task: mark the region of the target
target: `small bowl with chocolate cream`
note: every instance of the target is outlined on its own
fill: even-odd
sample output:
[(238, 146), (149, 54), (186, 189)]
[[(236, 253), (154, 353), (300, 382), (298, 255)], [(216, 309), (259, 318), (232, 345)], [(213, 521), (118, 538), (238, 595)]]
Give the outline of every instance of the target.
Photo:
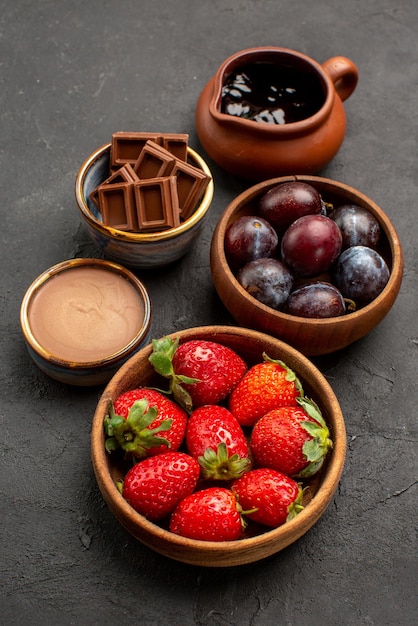
[(204, 160), (188, 144), (188, 135), (178, 134), (121, 131), (112, 134), (110, 143), (95, 150), (85, 161), (78, 172), (75, 185), (75, 195), (82, 222), (90, 238), (106, 258), (135, 270), (166, 266), (182, 258), (189, 250), (201, 232), (213, 197), (213, 182), (210, 170)]
[(67, 384), (83, 386), (93, 386), (107, 383), (123, 363), (149, 341), (151, 326), (151, 302), (145, 286), (134, 274), (122, 266), (107, 260), (78, 258), (62, 262), (48, 269), (35, 279), (26, 292), (22, 301), (20, 313), (20, 323), (28, 351), (36, 365), (45, 373), (54, 379)]

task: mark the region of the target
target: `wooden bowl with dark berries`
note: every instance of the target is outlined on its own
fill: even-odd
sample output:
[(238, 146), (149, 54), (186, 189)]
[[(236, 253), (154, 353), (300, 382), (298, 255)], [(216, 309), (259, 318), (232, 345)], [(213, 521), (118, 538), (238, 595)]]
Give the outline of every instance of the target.
[(172, 559), (197, 566), (226, 567), (252, 563), (277, 553), (303, 536), (325, 512), (332, 500), (343, 470), (346, 451), (345, 423), (339, 403), (329, 383), (312, 362), (297, 350), (278, 339), (261, 332), (232, 326), (203, 326), (180, 331), (153, 341), (124, 364), (107, 385), (97, 405), (93, 420), (91, 436), (92, 463), (99, 488), (112, 513), (128, 532), (151, 549)]
[(314, 176), (294, 175), (267, 180), (248, 189), (235, 198), (220, 217), (212, 237), (210, 259), (212, 278), (219, 297), (237, 324), (276, 336), (310, 357), (337, 351), (362, 338), (379, 324), (390, 310), (399, 292), (403, 273), (403, 255), (400, 240), (389, 218), (378, 205), (362, 193), (347, 185), (333, 180)]

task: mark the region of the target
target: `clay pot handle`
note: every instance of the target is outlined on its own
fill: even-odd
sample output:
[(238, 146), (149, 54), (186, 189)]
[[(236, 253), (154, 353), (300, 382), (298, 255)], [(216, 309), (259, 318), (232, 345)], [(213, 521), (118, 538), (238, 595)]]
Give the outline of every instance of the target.
[(346, 100), (353, 92), (358, 82), (358, 70), (355, 64), (348, 58), (342, 56), (338, 56), (329, 59), (322, 64), (322, 67), (329, 76), (334, 84), (336, 90), (342, 101)]

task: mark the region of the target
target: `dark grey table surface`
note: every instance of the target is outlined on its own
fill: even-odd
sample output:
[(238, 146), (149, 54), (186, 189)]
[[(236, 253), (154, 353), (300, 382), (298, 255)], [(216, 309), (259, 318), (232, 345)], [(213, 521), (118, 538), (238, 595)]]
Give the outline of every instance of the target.
[[(1, 498), (0, 623), (7, 625), (178, 625), (305, 626), (309, 624), (358, 626), (411, 625), (417, 623), (416, 568), (417, 303), (418, 5), (411, 0), (260, 1), (234, 0), (152, 2), (129, 0), (50, 1), (0, 0), (1, 360), (1, 423), (0, 490)], [(102, 388), (82, 389), (58, 384), (41, 373), (28, 357), (19, 326), (19, 307), (26, 288), (38, 274), (55, 263), (74, 257), (98, 256), (79, 223), (73, 191), (77, 169), (92, 150), (108, 141), (115, 130), (141, 130), (190, 133), (190, 145), (202, 153), (194, 127), (194, 107), (200, 91), (224, 59), (242, 48), (272, 44), (299, 50), (322, 62), (335, 55), (349, 56), (359, 67), (360, 82), (346, 104), (348, 130), (341, 151), (321, 174), (352, 185), (376, 201), (389, 214), (403, 245), (406, 263), (403, 284), (393, 309), (373, 333), (340, 353), (316, 361), (337, 393), (346, 419), (348, 451), (344, 472), (334, 501), (320, 521), (303, 538), (280, 553), (254, 565), (225, 569), (205, 569), (174, 562), (149, 550), (124, 531), (103, 502), (92, 472), (89, 435), (93, 412)], [(204, 232), (190, 254), (168, 270), (139, 273), (150, 291), (154, 309), (153, 337), (195, 325), (233, 323), (215, 294), (209, 270), (209, 247), (214, 224), (233, 197), (250, 184), (228, 175), (210, 161), (216, 190)]]

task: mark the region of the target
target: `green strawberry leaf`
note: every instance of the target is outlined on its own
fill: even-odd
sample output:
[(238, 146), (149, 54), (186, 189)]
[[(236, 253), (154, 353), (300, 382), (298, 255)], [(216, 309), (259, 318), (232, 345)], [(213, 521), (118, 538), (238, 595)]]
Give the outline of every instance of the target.
[(164, 353), (171, 361), (178, 347), (179, 343), (179, 338), (172, 339), (170, 336), (165, 336), (159, 339), (155, 339), (152, 341), (154, 352), (159, 353)]
[(304, 508), (302, 504), (303, 494), (304, 496), (304, 490), (299, 483), (298, 494), (296, 498), (287, 508), (288, 516), (287, 514), (286, 522), (287, 522), (296, 517)]
[(211, 448), (207, 448), (202, 455), (197, 458), (202, 470), (202, 475), (205, 479), (224, 480), (230, 480), (238, 478), (244, 474), (250, 467), (251, 461), (247, 458), (240, 457), (237, 453), (230, 456), (225, 442), (221, 442), (218, 446), (216, 451)]
[(156, 372), (166, 378), (168, 378), (174, 374), (173, 370), (172, 363), (168, 356), (162, 353), (153, 352), (150, 356), (149, 360), (153, 366)]
[(190, 394), (182, 387), (182, 384), (194, 384), (200, 382), (200, 379), (190, 377), (176, 374), (173, 367), (172, 361), (179, 344), (179, 338), (172, 339), (169, 335), (162, 338), (152, 341), (153, 351), (149, 357), (149, 361), (153, 366), (156, 372), (170, 381), (169, 390), (163, 393), (172, 394), (176, 400), (186, 411), (190, 412), (193, 408)]
[(323, 435), (324, 431), (324, 428), (317, 424), (309, 421), (304, 421), (300, 423), (304, 430), (314, 438), (316, 438), (321, 439)]
[(315, 401), (310, 398), (304, 397), (298, 397), (296, 400), (309, 416), (319, 423), (322, 427), (327, 428), (326, 423), (322, 415), (321, 411), (319, 407), (315, 402)]
[(168, 336), (166, 336), (160, 339), (152, 339), (153, 351), (149, 357), (149, 361), (153, 366), (156, 372), (166, 378), (170, 378), (174, 376), (174, 370), (172, 364), (172, 360), (177, 349), (179, 342), (179, 338), (173, 339)]
[(301, 427), (312, 437), (303, 444), (302, 451), (309, 463), (297, 476), (306, 477), (312, 476), (319, 471), (323, 463), (328, 452), (333, 446), (329, 431), (320, 409), (316, 403), (311, 399), (305, 397), (303, 398), (297, 398), (297, 401), (304, 410), (315, 422), (307, 421), (300, 422)]
[(192, 399), (188, 391), (174, 380), (172, 386), (172, 390), (173, 396), (177, 403), (182, 407), (189, 413), (193, 410), (193, 406)]
[(122, 449), (125, 453), (126, 459), (130, 456), (141, 458), (145, 456), (150, 448), (162, 445), (166, 445), (170, 448), (170, 441), (158, 434), (167, 431), (171, 428), (172, 423), (171, 419), (162, 420), (155, 428), (148, 428), (156, 419), (158, 415), (158, 409), (154, 406), (149, 406), (147, 400), (144, 399), (134, 402), (126, 419), (114, 412), (113, 403), (110, 403), (109, 412), (104, 421), (105, 431), (107, 435), (105, 442), (105, 448), (109, 453), (118, 449)]
[(324, 443), (322, 439), (318, 437), (307, 441), (303, 444), (303, 452), (306, 458), (311, 462), (315, 463), (321, 460), (327, 454), (328, 448)]
[(262, 355), (264, 360), (264, 361), (279, 364), (282, 368), (286, 370), (286, 379), (290, 382), (294, 382), (297, 390), (302, 398), (304, 396), (304, 392), (302, 384), (300, 380), (292, 369), (288, 367), (286, 363), (285, 363), (279, 359), (274, 359), (268, 356), (264, 351)]
[(192, 384), (200, 382), (200, 379), (195, 378), (184, 375), (176, 375), (176, 382), (179, 382), (187, 384)]
[(320, 461), (311, 463), (307, 466), (300, 472), (299, 471), (298, 477), (303, 478), (308, 478), (312, 476), (318, 472), (321, 468), (324, 462), (325, 458), (324, 456)]
[(111, 453), (119, 449), (119, 445), (117, 441), (113, 436), (110, 436), (106, 438), (105, 443), (105, 448), (108, 453)]
[[(302, 451), (308, 461), (310, 462), (308, 466), (303, 469), (297, 476), (306, 477), (312, 476), (319, 471), (329, 450), (333, 447), (333, 442), (329, 437), (329, 433), (327, 428), (324, 429), (319, 429), (320, 434), (315, 436), (314, 438), (306, 441), (303, 446)], [(301, 426), (308, 432), (310, 431), (310, 426), (313, 424), (309, 422), (301, 422)], [(315, 428), (313, 432), (317, 432)]]
[(104, 419), (104, 426), (105, 434), (109, 437), (113, 437), (114, 433), (114, 428), (116, 428), (125, 421), (123, 417), (113, 413), (113, 407), (112, 405), (110, 410), (111, 416), (107, 415)]

